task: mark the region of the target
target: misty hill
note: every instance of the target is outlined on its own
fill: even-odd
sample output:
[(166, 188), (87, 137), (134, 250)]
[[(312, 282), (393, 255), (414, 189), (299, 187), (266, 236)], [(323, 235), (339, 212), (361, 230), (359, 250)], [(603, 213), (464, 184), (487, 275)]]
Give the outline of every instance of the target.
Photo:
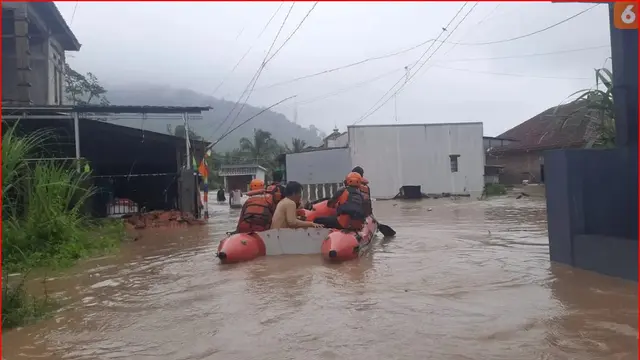
[[(123, 87), (113, 87), (108, 90), (107, 96), (112, 105), (144, 105), (177, 106), (211, 106), (214, 110), (203, 113), (202, 120), (194, 120), (189, 122), (191, 130), (208, 140), (219, 138), (231, 124), (242, 104), (238, 104), (233, 114), (225, 124), (218, 129), (213, 137), (214, 131), (234, 107), (235, 102), (218, 99), (186, 89), (173, 89), (165, 86), (145, 85), (134, 85)], [(261, 129), (271, 132), (273, 137), (280, 143), (291, 145), (292, 138), (298, 138), (313, 146), (319, 145), (325, 135), (312, 125), (308, 129), (292, 122), (284, 115), (274, 111), (268, 110), (224, 138), (219, 144), (215, 146), (214, 151), (229, 151), (238, 147), (239, 141), (242, 137), (252, 138), (254, 129)], [(137, 119), (118, 119), (117, 124), (164, 133), (168, 133), (168, 125), (172, 129), (181, 124), (180, 120), (166, 119), (156, 116), (143, 122)], [(243, 121), (256, 114), (263, 109), (246, 104), (231, 128), (238, 125)]]

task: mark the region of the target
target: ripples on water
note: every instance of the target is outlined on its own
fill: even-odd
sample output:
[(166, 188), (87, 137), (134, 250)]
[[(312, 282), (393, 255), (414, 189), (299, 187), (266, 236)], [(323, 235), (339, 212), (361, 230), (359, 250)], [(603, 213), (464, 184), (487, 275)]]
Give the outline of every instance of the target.
[(318, 256), (271, 257), (244, 264), (220, 267), (214, 257), (217, 242), (234, 224), (238, 212), (212, 205), (213, 216), (208, 227), (147, 231), (140, 241), (126, 245), (119, 256), (88, 261), (72, 274), (49, 281), (48, 291), (64, 295), (66, 306), (51, 319), (3, 335), (4, 359), (166, 359), (170, 360), (223, 359), (227, 360), (288, 359), (452, 359), (506, 360), (531, 359), (637, 359), (637, 284), (549, 265), (545, 203), (531, 199), (500, 199), (483, 202), (451, 199), (414, 202), (377, 201), (375, 208), (378, 219), (394, 227), (399, 235), (391, 240), (379, 240), (369, 256), (341, 265), (324, 264)]

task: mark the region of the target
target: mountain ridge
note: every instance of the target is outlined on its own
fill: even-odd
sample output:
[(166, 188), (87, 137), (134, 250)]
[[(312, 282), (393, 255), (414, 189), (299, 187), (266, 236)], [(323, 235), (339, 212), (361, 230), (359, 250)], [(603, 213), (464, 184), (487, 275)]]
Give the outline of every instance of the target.
[[(213, 110), (202, 113), (202, 119), (189, 122), (190, 130), (209, 141), (214, 141), (221, 137), (227, 129), (231, 129), (265, 108), (246, 104), (238, 116), (239, 104), (224, 125), (219, 126), (233, 109), (235, 102), (217, 98), (183, 88), (173, 88), (166, 86), (145, 84), (143, 85), (111, 86), (106, 94), (112, 105), (147, 105), (170, 106), (211, 106)], [(272, 137), (280, 143), (291, 146), (292, 138), (298, 138), (313, 146), (321, 144), (325, 134), (313, 125), (303, 127), (289, 120), (285, 115), (272, 110), (267, 110), (248, 123), (241, 126), (223, 139), (214, 147), (214, 151), (224, 152), (238, 148), (240, 139), (244, 137), (252, 138), (254, 129), (261, 129), (272, 133)], [(179, 118), (166, 119), (158, 117), (146, 120), (128, 118), (118, 119), (117, 124), (137, 128), (143, 128), (150, 131), (165, 133), (183, 123)], [(213, 129), (217, 129), (213, 137)]]

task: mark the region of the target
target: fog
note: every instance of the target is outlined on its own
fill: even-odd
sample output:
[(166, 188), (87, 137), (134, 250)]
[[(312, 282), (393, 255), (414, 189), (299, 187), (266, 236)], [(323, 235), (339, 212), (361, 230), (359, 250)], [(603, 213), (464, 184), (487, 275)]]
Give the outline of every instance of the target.
[[(265, 66), (248, 101), (253, 106), (268, 106), (288, 96), (297, 96), (274, 109), (302, 125), (314, 125), (328, 133), (335, 125), (344, 130), (349, 124), (424, 123), (483, 121), (485, 135), (497, 135), (548, 108), (559, 104), (575, 91), (595, 86), (594, 68), (602, 67), (610, 55), (608, 11), (606, 5), (600, 5), (562, 24), (529, 36), (524, 36), (544, 29), (595, 5), (575, 3), (469, 3), (443, 32), (463, 3), (357, 3), (319, 2), (294, 34)], [(272, 43), (271, 56), (292, 33), (313, 6), (312, 2), (296, 2), (274, 44), (274, 39), (293, 3), (108, 3), (62, 2), (56, 4), (83, 46), (79, 53), (68, 53), (68, 62), (80, 72), (92, 71), (107, 86), (147, 83), (188, 89), (233, 101), (237, 100), (256, 73)], [(441, 41), (449, 36), (445, 42), (431, 42), (406, 52), (277, 86), (270, 85), (404, 50), (438, 37)], [(385, 104), (365, 119), (368, 110), (386, 100)], [(245, 53), (246, 57), (231, 71)], [(269, 27), (264, 27), (275, 13)]]

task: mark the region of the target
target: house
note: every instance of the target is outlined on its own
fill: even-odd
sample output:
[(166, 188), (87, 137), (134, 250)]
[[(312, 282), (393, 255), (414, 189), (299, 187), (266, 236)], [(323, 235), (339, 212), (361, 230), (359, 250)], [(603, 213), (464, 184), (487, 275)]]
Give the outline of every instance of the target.
[(481, 195), (484, 185), (483, 172), (484, 160), (482, 123), (456, 123), (447, 124), (362, 125), (358, 126), (349, 126), (346, 134), (335, 133), (338, 140), (346, 136), (346, 146), (317, 149), (300, 153), (286, 155), (287, 180), (296, 180), (305, 186), (305, 199), (312, 200), (331, 195), (342, 182), (346, 174), (357, 164), (365, 169), (365, 176), (372, 184), (372, 197), (380, 199), (391, 199), (402, 191), (429, 194), (440, 194)]
[(512, 140), (506, 145), (489, 147), (487, 154), (487, 166), (502, 166), (503, 170), (500, 176), (500, 182), (506, 184), (518, 184), (525, 180), (531, 183), (544, 183), (544, 168), (543, 151), (553, 149), (591, 147), (598, 136), (599, 122), (596, 117), (595, 110), (587, 109), (585, 101), (575, 101), (570, 103), (550, 108), (519, 125), (501, 134), (497, 137)]
[(9, 105), (64, 105), (64, 84), (65, 52), (70, 51), (79, 51), (81, 45), (64, 20), (58, 9), (53, 2), (2, 2), (2, 34), (3, 38), (2, 57), (2, 103)]
[(340, 132), (338, 128), (334, 128), (332, 133), (323, 139), (323, 143), (322, 148), (328, 148), (343, 147), (347, 146), (348, 140), (348, 132)]
[(485, 155), (485, 168), (484, 172), (485, 180), (485, 184), (495, 184), (499, 183), (500, 179), (500, 175), (504, 171), (504, 167), (501, 165), (488, 165), (487, 159), (489, 151), (496, 147), (500, 147), (505, 146), (515, 141), (515, 140), (506, 138), (483, 136), (483, 147)]

